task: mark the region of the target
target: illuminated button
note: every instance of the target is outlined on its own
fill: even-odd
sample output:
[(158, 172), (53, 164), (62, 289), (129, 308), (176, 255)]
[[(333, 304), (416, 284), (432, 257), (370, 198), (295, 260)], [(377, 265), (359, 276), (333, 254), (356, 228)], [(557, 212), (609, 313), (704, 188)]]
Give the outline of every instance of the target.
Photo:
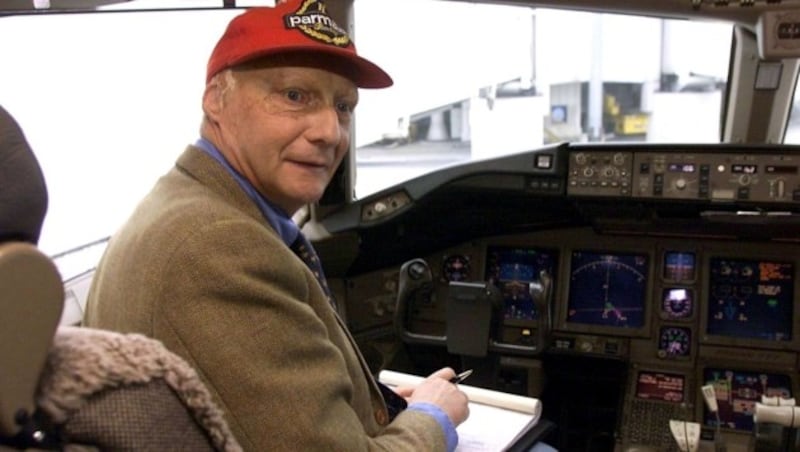
[(388, 206), (385, 202), (380, 201), (374, 204), (374, 211), (378, 214), (382, 214), (388, 210)]
[(552, 169), (552, 155), (548, 154), (543, 154), (541, 155), (536, 155), (535, 160), (535, 164), (536, 168), (541, 169)]

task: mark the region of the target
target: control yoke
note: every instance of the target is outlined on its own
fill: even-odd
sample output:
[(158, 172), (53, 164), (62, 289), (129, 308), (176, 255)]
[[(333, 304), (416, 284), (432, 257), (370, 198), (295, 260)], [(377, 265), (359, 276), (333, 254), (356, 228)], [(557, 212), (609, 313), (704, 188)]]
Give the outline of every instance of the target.
[(508, 343), (498, 339), (495, 326), (502, 321), (502, 294), (494, 285), (484, 282), (450, 282), (447, 290), (446, 303), (446, 330), (444, 335), (436, 335), (410, 332), (407, 327), (410, 319), (409, 309), (431, 303), (434, 289), (431, 270), (426, 261), (422, 259), (413, 259), (401, 265), (394, 323), (396, 332), (405, 343), (416, 344), (447, 346), (449, 353), (471, 356), (485, 356), (488, 351), (530, 356), (539, 355), (547, 348), (552, 321), (549, 306), (552, 294), (552, 277), (545, 271), (540, 272), (539, 281), (529, 283), (529, 292), (538, 313), (536, 328), (535, 344)]
[(434, 345), (446, 345), (447, 336), (441, 336), (408, 332), (406, 327), (409, 317), (408, 311), (409, 305), (429, 300), (433, 291), (432, 276), (430, 269), (426, 262), (421, 259), (414, 259), (404, 263), (401, 267), (399, 278), (397, 301), (394, 323), (396, 331), (404, 342), (408, 343)]

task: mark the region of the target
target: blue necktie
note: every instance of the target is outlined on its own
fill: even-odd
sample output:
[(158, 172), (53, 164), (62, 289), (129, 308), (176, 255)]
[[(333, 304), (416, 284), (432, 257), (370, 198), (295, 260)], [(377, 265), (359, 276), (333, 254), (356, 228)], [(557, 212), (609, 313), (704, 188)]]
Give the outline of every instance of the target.
[(295, 253), (307, 266), (312, 272), (322, 288), (334, 310), (338, 312), (336, 302), (328, 286), (319, 257), (313, 247), (301, 231), (290, 247)]
[[(336, 302), (328, 286), (321, 264), (320, 260), (313, 247), (303, 234), (299, 232), (297, 237), (290, 247), (301, 260), (305, 263), (315, 276), (321, 286), (334, 310), (338, 312)], [(375, 379), (387, 406), (390, 421), (392, 420), (407, 407), (407, 402), (401, 396), (397, 395), (394, 391)]]

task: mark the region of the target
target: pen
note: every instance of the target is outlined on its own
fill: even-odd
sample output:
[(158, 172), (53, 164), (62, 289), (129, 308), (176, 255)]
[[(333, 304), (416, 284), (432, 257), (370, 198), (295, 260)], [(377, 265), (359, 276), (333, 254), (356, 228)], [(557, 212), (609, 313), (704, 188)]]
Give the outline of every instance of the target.
[(473, 369), (469, 369), (457, 375), (449, 380), (452, 384), (457, 384), (462, 382), (473, 373)]

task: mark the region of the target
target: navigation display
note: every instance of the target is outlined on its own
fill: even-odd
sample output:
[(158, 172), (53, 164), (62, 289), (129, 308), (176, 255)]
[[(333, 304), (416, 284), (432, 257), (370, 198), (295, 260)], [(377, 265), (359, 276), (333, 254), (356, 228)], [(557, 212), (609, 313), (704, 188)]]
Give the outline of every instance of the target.
[(640, 399), (679, 403), (684, 401), (685, 376), (667, 373), (647, 371), (641, 371), (638, 375), (635, 396)]
[[(752, 432), (754, 426), (753, 417), (756, 403), (761, 401), (761, 396), (791, 398), (791, 380), (788, 375), (750, 371), (744, 371), (722, 368), (705, 368), (703, 375), (703, 385), (712, 384), (714, 388), (717, 401), (721, 427)], [(704, 424), (711, 427), (716, 426), (716, 416), (706, 409), (704, 417)]]
[(528, 319), (533, 320), (537, 318), (537, 312), (529, 291), (529, 283), (540, 281), (540, 272), (545, 269), (555, 281), (555, 270), (557, 259), (556, 252), (542, 249), (510, 247), (490, 246), (487, 250), (486, 280), (500, 289), (504, 302), (504, 318), (509, 319)]
[(570, 264), (569, 296), (566, 321), (572, 323), (629, 328), (639, 328), (644, 326), (648, 267), (648, 258), (647, 254), (600, 252), (577, 250), (572, 252)]
[(709, 264), (709, 294), (706, 334), (737, 338), (750, 338), (774, 341), (790, 341), (792, 337), (794, 282), (794, 269), (792, 263), (776, 262), (772, 261), (735, 259), (712, 257)]

